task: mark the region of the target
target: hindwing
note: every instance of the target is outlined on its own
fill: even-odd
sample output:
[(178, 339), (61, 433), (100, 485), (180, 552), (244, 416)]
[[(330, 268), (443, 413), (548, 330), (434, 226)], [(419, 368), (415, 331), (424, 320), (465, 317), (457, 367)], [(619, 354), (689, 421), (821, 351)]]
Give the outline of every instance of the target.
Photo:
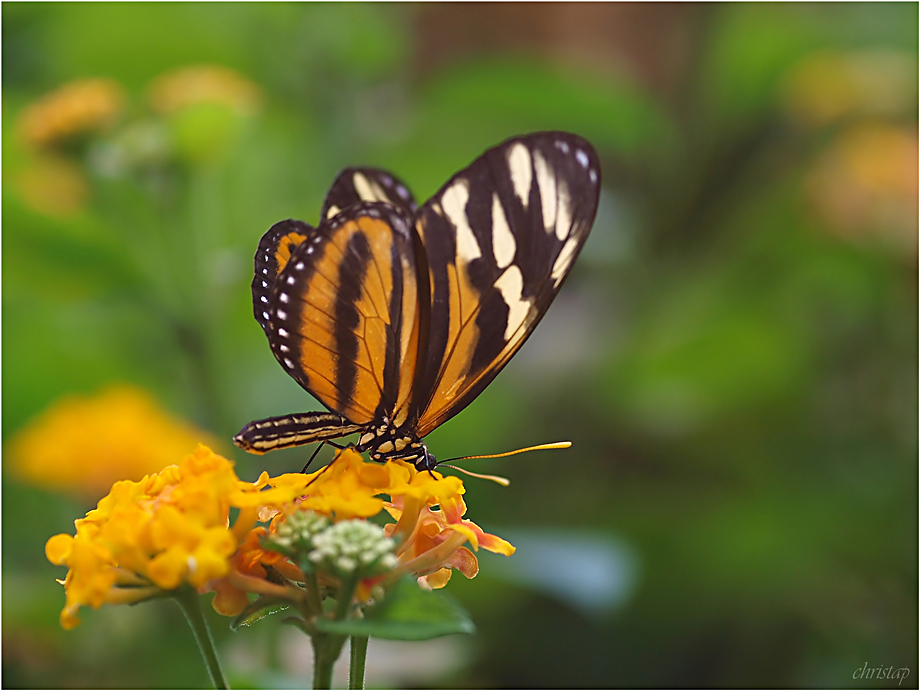
[(401, 209), (411, 218), (415, 213), (417, 206), (410, 190), (401, 180), (388, 171), (376, 168), (362, 167), (344, 169), (337, 176), (324, 200), (320, 217), (321, 221), (330, 219), (342, 211), (359, 202), (387, 202)]
[(301, 221), (288, 219), (274, 224), (261, 238), (254, 260), (255, 275), (252, 284), (252, 293), (255, 318), (265, 332), (269, 333), (269, 300), (277, 277), (287, 264), (294, 249), (316, 233), (316, 229)]
[(415, 228), (428, 264), (430, 314), (427, 347), (420, 370), (414, 409), (420, 438), (461, 410), (489, 384), (529, 336), (550, 305), (586, 239), (596, 213), (600, 186), (598, 157), (591, 144), (572, 134), (549, 132), (512, 139), (488, 151), (453, 178), (417, 212)]
[(415, 257), (410, 218), (397, 207), (386, 203), (364, 202), (350, 207), (323, 223), (308, 241), (298, 246), (277, 277), (269, 299), (269, 340), (274, 354), (287, 372), (331, 410), (357, 425), (389, 419), (406, 419), (416, 367), (419, 328)]

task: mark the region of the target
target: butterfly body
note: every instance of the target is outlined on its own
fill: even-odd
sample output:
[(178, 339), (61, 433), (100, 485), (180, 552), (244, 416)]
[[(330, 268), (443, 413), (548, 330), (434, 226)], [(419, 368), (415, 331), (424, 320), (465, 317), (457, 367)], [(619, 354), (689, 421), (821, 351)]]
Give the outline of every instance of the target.
[(585, 140), (567, 133), (541, 133), (512, 139), (488, 151), (446, 183), (428, 202), (418, 208), (406, 186), (386, 170), (353, 168), (341, 172), (326, 197), (318, 228), (293, 219), (275, 224), (262, 238), (255, 258), (254, 309), (275, 356), (288, 373), (332, 412), (284, 416), (250, 423), (233, 440), (244, 449), (256, 453), (359, 433), (357, 448), (376, 460), (402, 459), (428, 470), (438, 464), (421, 439), (465, 407), (489, 384), (527, 338), (547, 310), (585, 240), (593, 222), (599, 194), (599, 164), (593, 148)]

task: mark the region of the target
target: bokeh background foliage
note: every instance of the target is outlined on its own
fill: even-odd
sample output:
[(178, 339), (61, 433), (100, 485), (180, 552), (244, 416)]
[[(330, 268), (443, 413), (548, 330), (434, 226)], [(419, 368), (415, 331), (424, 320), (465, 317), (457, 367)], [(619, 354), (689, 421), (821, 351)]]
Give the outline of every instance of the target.
[[(250, 312), (251, 259), (259, 237), (274, 221), (294, 216), (315, 223), (324, 192), (339, 168), (362, 163), (390, 167), (424, 199), (482, 150), (513, 134), (542, 129), (573, 130), (592, 141), (602, 156), (605, 186), (594, 232), (567, 285), (530, 342), (479, 400), (429, 439), (437, 456), (492, 452), (555, 439), (573, 439), (574, 449), (480, 464), (514, 479), (510, 489), (471, 485), (471, 518), (520, 547), (511, 560), (483, 558), (480, 578), (448, 586), (480, 625), (476, 637), (370, 650), (369, 682), (385, 686), (865, 686), (852, 673), (863, 665), (909, 667), (917, 680), (918, 449), (917, 444), (917, 6), (913, 4), (658, 5), (64, 4), (3, 5), (3, 436), (6, 447), (27, 422), (66, 393), (91, 394), (120, 381), (144, 388), (172, 412), (226, 440), (250, 419), (316, 407), (275, 362)], [(88, 612), (76, 633), (59, 630), (60, 571), (43, 560), (42, 543), (94, 504), (97, 497), (57, 491), (3, 464), (3, 682), (6, 687), (206, 685), (206, 677), (177, 610), (166, 602)], [(233, 683), (258, 688), (302, 684), (310, 652), (271, 621), (233, 635), (214, 617)], [(29, 104), (67, 83), (90, 78), (111, 79), (112, 116), (80, 135), (48, 142), (27, 128)], [(241, 478), (299, 468), (305, 452), (291, 451), (258, 459), (235, 453)]]

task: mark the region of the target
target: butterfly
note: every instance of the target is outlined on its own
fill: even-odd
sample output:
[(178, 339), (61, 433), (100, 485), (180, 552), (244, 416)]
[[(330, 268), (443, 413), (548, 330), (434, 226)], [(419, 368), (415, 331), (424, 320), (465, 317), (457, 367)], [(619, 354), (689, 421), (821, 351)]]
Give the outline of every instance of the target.
[(577, 134), (543, 132), (515, 137), (487, 151), (451, 179), (429, 200), (418, 207), (408, 187), (392, 173), (376, 168), (347, 168), (338, 175), (324, 200), (318, 227), (294, 219), (275, 223), (261, 239), (256, 255), (252, 291), (255, 318), (267, 335), (272, 352), (289, 375), (330, 410), (268, 418), (248, 423), (233, 440), (240, 447), (254, 454), (359, 434), (356, 448), (378, 461), (398, 459), (413, 463), (420, 470), (431, 470), (439, 463), (421, 440), (472, 402), (511, 359), (546, 313), (584, 244), (596, 216), (600, 187), (600, 162), (593, 147)]

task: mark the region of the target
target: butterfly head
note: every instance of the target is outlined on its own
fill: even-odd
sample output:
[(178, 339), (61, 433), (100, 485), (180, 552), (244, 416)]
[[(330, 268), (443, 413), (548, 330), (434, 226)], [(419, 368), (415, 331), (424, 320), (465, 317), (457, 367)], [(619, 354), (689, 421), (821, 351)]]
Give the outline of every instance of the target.
[(358, 451), (367, 451), (371, 459), (378, 462), (385, 462), (391, 460), (400, 460), (412, 464), (420, 471), (432, 470), (437, 466), (438, 462), (434, 455), (429, 452), (426, 446), (417, 435), (398, 430), (383, 424), (378, 429), (369, 431), (362, 435), (357, 445)]

